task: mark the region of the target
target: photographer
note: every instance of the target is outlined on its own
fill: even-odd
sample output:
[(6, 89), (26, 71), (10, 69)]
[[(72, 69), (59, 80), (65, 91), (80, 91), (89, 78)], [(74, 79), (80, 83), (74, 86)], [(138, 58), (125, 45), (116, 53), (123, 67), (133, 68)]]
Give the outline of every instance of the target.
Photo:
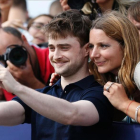
[[(49, 79), (50, 75), (54, 70), (50, 63), (48, 56), (49, 51), (47, 50), (49, 49), (43, 49), (43, 50), (33, 46), (30, 46), (27, 41), (25, 37), (26, 36), (21, 35), (21, 33), (14, 28), (10, 27), (6, 27), (1, 29), (0, 30), (0, 39), (1, 37), (0, 46), (0, 54), (1, 56), (5, 54), (8, 46), (13, 46), (17, 45), (23, 47), (27, 52), (27, 60), (24, 64), (20, 65), (16, 65), (11, 62), (11, 60), (9, 60), (6, 62), (7, 66), (7, 68), (17, 81), (21, 83), (22, 84), (34, 89), (41, 88), (48, 84), (47, 83)], [(5, 91), (4, 90), (4, 95), (6, 100), (11, 100), (14, 96), (14, 95)], [(4, 62), (6, 60), (1, 60), (1, 62)], [(18, 62), (17, 60), (16, 62)], [(19, 61), (20, 63), (20, 60)]]

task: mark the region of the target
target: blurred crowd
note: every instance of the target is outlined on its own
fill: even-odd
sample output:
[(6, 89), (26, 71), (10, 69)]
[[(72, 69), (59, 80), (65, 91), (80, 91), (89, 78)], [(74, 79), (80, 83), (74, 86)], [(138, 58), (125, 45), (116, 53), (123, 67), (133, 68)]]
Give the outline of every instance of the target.
[[(111, 121), (125, 121), (129, 116), (130, 121), (138, 123), (140, 122), (140, 90), (140, 50), (140, 0), (54, 0), (49, 8), (49, 13), (43, 13), (34, 17), (29, 17), (26, 0), (0, 0), (0, 64), (5, 67), (14, 78), (17, 81), (22, 85), (38, 91), (48, 93), (52, 96), (51, 92), (58, 99), (47, 97), (48, 104), (40, 102), (43, 97), (38, 98), (41, 100), (35, 100), (40, 108), (38, 108), (32, 104), (28, 103), (28, 99), (12, 93), (13, 90), (7, 90), (8, 84), (2, 79), (1, 83), (6, 85), (0, 87), (0, 101), (6, 101), (15, 100), (21, 104), (26, 110), (26, 102), (34, 110), (42, 115), (40, 120), (43, 120), (42, 116), (53, 120), (52, 124), (56, 122), (58, 123), (54, 128), (59, 128), (59, 123), (62, 123), (61, 130), (64, 131), (63, 127), (68, 125), (66, 134), (73, 134), (75, 129), (77, 133), (83, 132), (84, 128), (86, 131), (93, 129), (85, 129), (86, 126), (91, 126), (98, 128), (102, 128), (102, 123), (109, 125)], [(70, 117), (65, 116), (65, 111), (68, 109), (70, 113), (74, 110), (72, 119), (65, 124), (65, 118), (63, 121), (62, 117), (66, 118), (68, 121)], [(92, 90), (93, 79), (84, 80), (84, 77), (93, 75), (96, 82), (94, 85), (96, 89)], [(71, 47), (77, 46), (77, 40), (81, 47), (80, 53), (76, 54), (78, 48), (71, 50)], [(71, 62), (66, 70), (62, 69), (63, 65), (69, 61)], [(65, 99), (67, 91), (74, 93), (67, 99)], [(39, 109), (45, 104), (46, 106), (46, 111)], [(52, 105), (51, 101), (57, 104), (58, 102), (58, 107)], [(75, 126), (71, 133), (69, 126)], [(58, 113), (56, 114), (50, 111), (51, 109)], [(91, 138), (91, 131), (89, 131), (89, 138)], [(86, 91), (81, 93), (80, 94), (81, 89)], [(95, 93), (96, 91), (96, 95), (90, 93), (91, 91)], [(17, 98), (12, 97), (18, 96), (21, 100)], [(57, 54), (59, 58), (54, 58)], [(61, 81), (56, 81), (61, 77)], [(71, 109), (70, 104), (74, 104)], [(86, 133), (82, 135), (86, 138)], [(35, 96), (39, 96), (38, 95), (35, 91)], [(69, 101), (69, 103), (64, 102), (65, 100)], [(77, 84), (80, 89), (76, 88)], [(32, 95), (30, 98), (35, 99)], [(63, 108), (64, 104), (67, 109)], [(58, 63), (57, 67), (54, 63)], [(58, 91), (62, 94), (57, 94)], [(53, 87), (48, 88), (49, 85)], [(93, 114), (94, 119), (91, 118)], [(44, 122), (47, 124), (48, 120)], [(20, 101), (23, 100), (24, 104)], [(24, 119), (28, 122), (29, 120)], [(59, 100), (59, 98), (64, 100)], [(62, 112), (60, 111), (62, 107)], [(49, 113), (44, 113), (45, 111)]]

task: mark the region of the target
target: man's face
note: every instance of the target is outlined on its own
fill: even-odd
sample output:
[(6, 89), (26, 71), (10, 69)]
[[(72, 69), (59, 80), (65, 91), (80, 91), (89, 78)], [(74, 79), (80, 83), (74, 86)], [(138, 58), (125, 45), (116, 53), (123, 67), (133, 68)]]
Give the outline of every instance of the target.
[(5, 31), (0, 30), (0, 55), (3, 55), (6, 51), (7, 47), (11, 45), (21, 45), (19, 46), (23, 45), (29, 54), (30, 54), (32, 63), (34, 64), (35, 62), (34, 61), (34, 57), (33, 59), (34, 53), (33, 55), (34, 51), (33, 48), (29, 45), (27, 45), (23, 44), (21, 40), (13, 35), (9, 33), (3, 32)]
[(78, 43), (78, 39), (75, 37), (68, 36), (65, 38), (59, 38), (55, 40), (56, 39), (49, 38), (49, 57), (50, 61), (54, 68), (56, 73), (63, 76), (64, 77), (66, 77), (74, 75), (77, 73), (81, 72), (81, 70), (85, 69), (84, 67), (84, 63), (87, 63), (87, 58), (88, 54), (85, 50), (85, 47), (81, 47), (79, 41)]

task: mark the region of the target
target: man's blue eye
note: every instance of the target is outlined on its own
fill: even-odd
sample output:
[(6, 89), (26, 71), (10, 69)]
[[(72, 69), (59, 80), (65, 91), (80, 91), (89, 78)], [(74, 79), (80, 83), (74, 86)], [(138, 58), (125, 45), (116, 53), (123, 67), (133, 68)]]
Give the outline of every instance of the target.
[(53, 50), (55, 48), (53, 47), (49, 47), (50, 50)]
[(69, 48), (67, 47), (63, 47), (60, 49), (66, 50)]

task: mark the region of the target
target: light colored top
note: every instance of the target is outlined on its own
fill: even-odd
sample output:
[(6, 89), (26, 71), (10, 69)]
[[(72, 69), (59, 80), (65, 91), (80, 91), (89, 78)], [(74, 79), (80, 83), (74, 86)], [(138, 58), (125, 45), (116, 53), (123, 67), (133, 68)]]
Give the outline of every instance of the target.
[(134, 79), (135, 83), (139, 90), (140, 90), (140, 61), (136, 66), (134, 73)]

